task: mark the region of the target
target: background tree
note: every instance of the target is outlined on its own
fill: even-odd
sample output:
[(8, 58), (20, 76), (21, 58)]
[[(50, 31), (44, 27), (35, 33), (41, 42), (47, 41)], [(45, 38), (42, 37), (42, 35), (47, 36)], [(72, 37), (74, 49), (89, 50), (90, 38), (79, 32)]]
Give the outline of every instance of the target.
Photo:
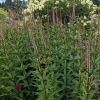
[(100, 4), (100, 0), (93, 0), (93, 3), (97, 5), (98, 7)]
[(17, 11), (18, 10), (19, 10), (22, 3), (22, 1), (20, 0), (14, 0), (13, 3), (13, 9)]
[(4, 8), (5, 7), (5, 3), (4, 2), (1, 4), (1, 8)]
[(2, 5), (0, 2), (0, 7), (1, 9)]
[(5, 2), (5, 6), (6, 10), (7, 8), (11, 9), (12, 7), (12, 0), (6, 0)]

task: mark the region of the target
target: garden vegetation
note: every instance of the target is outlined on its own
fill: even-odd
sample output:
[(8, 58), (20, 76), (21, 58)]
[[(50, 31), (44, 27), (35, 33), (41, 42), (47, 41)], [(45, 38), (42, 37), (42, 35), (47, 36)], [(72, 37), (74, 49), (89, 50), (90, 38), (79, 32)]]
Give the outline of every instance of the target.
[[(21, 19), (18, 12), (15, 14), (10, 8), (7, 12), (2, 9), (0, 11), (6, 20), (0, 19), (1, 21), (0, 25), (3, 27), (0, 27), (0, 100), (100, 100), (100, 7), (93, 4), (91, 0), (57, 0), (58, 1), (52, 0), (40, 0), (42, 1), (34, 0), (29, 0), (27, 3), (27, 9), (23, 10)], [(15, 19), (16, 15), (18, 18)]]

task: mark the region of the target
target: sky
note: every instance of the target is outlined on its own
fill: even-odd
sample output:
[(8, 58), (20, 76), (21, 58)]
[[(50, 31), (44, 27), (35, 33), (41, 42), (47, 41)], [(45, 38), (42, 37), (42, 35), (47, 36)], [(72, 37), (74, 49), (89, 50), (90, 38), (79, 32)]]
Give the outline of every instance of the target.
[[(5, 0), (0, 0), (0, 3), (5, 2)], [(26, 1), (28, 0), (24, 0)], [(12, 1), (13, 1), (14, 0), (12, 0)]]
[(0, 0), (0, 3), (5, 2), (5, 0)]

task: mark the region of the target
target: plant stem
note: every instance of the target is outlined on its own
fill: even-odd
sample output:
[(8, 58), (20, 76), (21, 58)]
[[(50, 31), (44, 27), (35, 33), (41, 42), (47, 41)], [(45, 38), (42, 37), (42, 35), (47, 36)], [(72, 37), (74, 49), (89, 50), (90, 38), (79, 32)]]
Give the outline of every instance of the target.
[(40, 69), (40, 74), (42, 78), (43, 88), (44, 88), (45, 100), (49, 100), (47, 98), (46, 88), (43, 75), (43, 69), (42, 71), (40, 60), (38, 58), (38, 61)]

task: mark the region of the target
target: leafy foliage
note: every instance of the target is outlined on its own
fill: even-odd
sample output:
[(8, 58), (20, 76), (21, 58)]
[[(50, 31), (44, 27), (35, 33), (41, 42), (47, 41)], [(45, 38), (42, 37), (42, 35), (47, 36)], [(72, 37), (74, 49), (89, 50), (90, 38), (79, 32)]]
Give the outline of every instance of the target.
[[(8, 22), (1, 24), (4, 26), (0, 30), (0, 99), (3, 100), (59, 100), (99, 100), (100, 96), (100, 84), (99, 86), (100, 78), (100, 39), (99, 28), (97, 32), (97, 24), (95, 23), (88, 23), (87, 28), (84, 24), (85, 19), (81, 22), (82, 15), (88, 16), (88, 19), (92, 22), (92, 18), (89, 14), (90, 10), (82, 9), (88, 5), (84, 6), (79, 3), (76, 7), (77, 13), (76, 11), (76, 16), (74, 20), (70, 20), (70, 23), (63, 23), (62, 18), (57, 18), (61, 16), (56, 16), (55, 20), (59, 20), (54, 23), (47, 22), (47, 20), (43, 24), (44, 20), (41, 17), (46, 10), (42, 13), (37, 11), (35, 16), (34, 14), (27, 23), (23, 18), (23, 20), (18, 20), (17, 22), (10, 17)], [(63, 16), (63, 10), (59, 13), (60, 8), (60, 4), (58, 9), (57, 13), (54, 10), (53, 14), (55, 13), (57, 14), (61, 13)], [(51, 10), (50, 14), (51, 16), (52, 11), (49, 7), (48, 10)], [(72, 8), (68, 9), (69, 13)], [(82, 5), (83, 8), (80, 9)], [(77, 12), (81, 10), (78, 14)], [(50, 17), (52, 21), (52, 19), (54, 18)]]
[[(99, 77), (100, 72), (99, 63), (100, 58), (99, 55), (100, 54), (99, 49), (100, 41), (99, 37), (92, 39), (91, 38), (96, 35), (92, 33), (85, 39), (82, 35), (81, 39), (82, 39), (81, 47), (79, 47), (79, 43), (77, 30), (80, 26), (75, 25), (73, 29), (72, 26), (68, 25), (64, 25), (63, 27), (65, 31), (64, 35), (62, 29), (61, 25), (56, 24), (52, 26), (47, 23), (41, 26), (40, 20), (38, 23), (34, 24), (35, 28), (31, 28), (33, 27), (32, 22), (30, 25), (28, 30), (21, 26), (19, 26), (19, 28), (14, 27), (10, 29), (9, 27), (2, 31), (0, 46), (0, 78), (0, 98), (3, 100), (7, 99), (10, 100), (32, 100), (34, 97), (34, 100), (76, 100), (80, 99), (81, 100), (85, 100), (98, 99), (99, 97), (96, 91), (100, 88), (95, 89), (98, 86), (97, 81), (100, 81), (95, 77)], [(91, 58), (91, 73), (89, 74), (86, 68), (85, 61), (85, 53), (86, 49), (83, 45), (89, 40), (87, 39), (91, 39), (90, 60)], [(16, 84), (20, 84), (21, 87), (19, 91), (15, 89)], [(34, 52), (36, 48), (33, 42), (35, 42), (37, 47), (38, 52)], [(82, 31), (85, 32), (87, 31)], [(35, 40), (32, 39), (34, 38)], [(97, 44), (92, 44), (95, 43)], [(98, 45), (97, 47), (95, 46)], [(89, 77), (89, 82), (88, 80)]]
[(8, 12), (4, 11), (4, 9), (0, 8), (0, 20), (2, 20), (6, 19), (7, 15), (7, 13)]

